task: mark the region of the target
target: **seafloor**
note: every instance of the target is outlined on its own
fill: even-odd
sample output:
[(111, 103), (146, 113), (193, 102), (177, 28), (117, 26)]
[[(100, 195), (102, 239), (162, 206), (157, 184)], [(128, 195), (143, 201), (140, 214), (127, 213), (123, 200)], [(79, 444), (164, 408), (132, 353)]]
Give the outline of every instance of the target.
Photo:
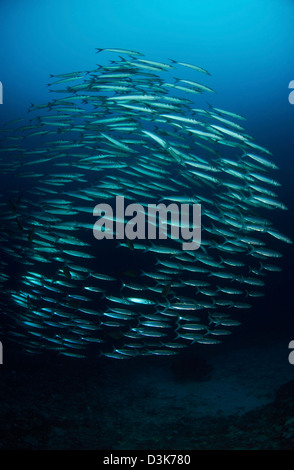
[(61, 449), (157, 450), (164, 449), (178, 450), (187, 449), (294, 449), (294, 366), (288, 363), (288, 345), (283, 338), (262, 340), (255, 338), (250, 344), (239, 341), (238, 347), (229, 342), (222, 347), (216, 346), (193, 348), (177, 357), (148, 357), (117, 361), (106, 358), (95, 361), (80, 360), (68, 358), (49, 358), (14, 355), (7, 350), (1, 367), (0, 449), (56, 450)]

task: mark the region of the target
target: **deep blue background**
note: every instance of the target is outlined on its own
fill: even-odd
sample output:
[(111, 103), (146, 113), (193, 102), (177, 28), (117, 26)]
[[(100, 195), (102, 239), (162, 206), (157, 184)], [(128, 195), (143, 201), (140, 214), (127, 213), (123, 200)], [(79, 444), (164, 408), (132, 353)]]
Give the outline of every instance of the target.
[[(275, 176), (283, 185), (278, 191), (282, 201), (288, 206), (288, 211), (270, 212), (277, 228), (294, 239), (294, 193), (293, 188), (294, 106), (289, 103), (289, 82), (294, 79), (294, 63), (293, 59), (294, 41), (294, 3), (289, 0), (208, 0), (204, 1), (194, 0), (130, 0), (126, 1), (118, 0), (49, 0), (17, 0), (13, 2), (2, 0), (0, 6), (0, 77), (4, 91), (4, 104), (0, 106), (0, 126), (7, 120), (28, 116), (27, 111), (30, 104), (47, 103), (51, 98), (47, 86), (49, 74), (58, 74), (71, 71), (94, 69), (97, 63), (106, 63), (112, 56), (108, 54), (95, 54), (95, 47), (114, 47), (138, 50), (144, 53), (148, 59), (165, 61), (169, 58), (200, 65), (210, 71), (211, 77), (201, 76), (202, 82), (216, 90), (216, 94), (207, 97), (214, 106), (233, 111), (247, 117), (246, 131), (255, 138), (257, 143), (266, 147), (273, 153), (273, 159), (280, 169)], [(256, 318), (256, 311), (248, 315), (258, 332), (271, 329), (273, 334), (277, 326), (277, 316), (284, 319), (278, 322), (280, 328), (289, 331), (289, 341), (294, 335), (292, 324), (293, 301), (292, 297), (293, 273), (293, 247), (288, 245), (284, 249), (283, 272), (272, 277), (274, 283), (267, 287), (267, 296), (262, 301), (262, 310)]]
[[(3, 84), (4, 104), (0, 106), (0, 129), (8, 119), (29, 118), (27, 111), (30, 104), (48, 103), (52, 96), (48, 91), (49, 74), (59, 74), (73, 71), (94, 69), (97, 63), (107, 63), (112, 54), (95, 54), (95, 48), (117, 47), (137, 50), (145, 54), (147, 59), (166, 62), (169, 58), (198, 65), (208, 70), (212, 76), (201, 75), (201, 82), (213, 88), (217, 93), (205, 97), (215, 106), (246, 116), (246, 133), (252, 135), (257, 143), (269, 149), (273, 154), (272, 158), (280, 169), (273, 176), (283, 185), (276, 190), (288, 211), (266, 211), (265, 217), (270, 218), (278, 230), (294, 239), (294, 106), (288, 102), (290, 80), (294, 80), (294, 2), (289, 0), (15, 0), (0, 0), (0, 80)], [(114, 418), (114, 434), (123, 423), (129, 423), (123, 416), (117, 421), (119, 410), (123, 411), (137, 404), (136, 388), (127, 404), (119, 401), (122, 383), (126, 388), (133, 383), (131, 377), (146, 375), (149, 380), (143, 406), (139, 400), (138, 418), (129, 424), (146, 422), (147, 435), (149, 428), (148, 404), (152, 402), (152, 395), (148, 396), (149, 385), (158, 382), (155, 363), (165, 363), (165, 358), (151, 358), (151, 366), (144, 369), (144, 358), (132, 365), (111, 364), (110, 373), (115, 385), (103, 383), (108, 362), (101, 376), (101, 381), (91, 389), (91, 379), (99, 378), (100, 371), (95, 364), (88, 374), (89, 363), (71, 367), (78, 376), (72, 380), (70, 370), (56, 367), (49, 373), (42, 361), (32, 369), (33, 357), (18, 366), (10, 367), (8, 353), (4, 358), (8, 368), (6, 383), (4, 378), (1, 386), (4, 420), (1, 416), (9, 448), (37, 447), (36, 440), (26, 443), (25, 436), (38, 435), (47, 427), (54, 437), (56, 423), (62, 429), (73, 429), (77, 436), (83, 435), (81, 423), (88, 427), (87, 416), (99, 419), (102, 437), (105, 427), (100, 408), (104, 411), (104, 402), (97, 400), (97, 389), (106, 395), (111, 391), (106, 415)], [(281, 251), (285, 254), (282, 260), (283, 272), (270, 274), (265, 291), (266, 296), (254, 303), (254, 308), (245, 311), (242, 326), (231, 336), (225, 339), (220, 349), (208, 349), (207, 354), (211, 359), (229, 349), (232, 359), (232, 368), (224, 369), (237, 376), (243, 366), (255, 367), (258, 380), (273, 374), (279, 386), (279, 369), (287, 364), (290, 375), (294, 369), (288, 363), (288, 343), (294, 339), (293, 304), (294, 275), (293, 270), (294, 252), (293, 245), (284, 244)], [(281, 345), (280, 362), (259, 373), (260, 363), (253, 357), (255, 344), (262, 347), (272, 360), (271, 341), (280, 341)], [(45, 441), (49, 448), (67, 448), (69, 442), (56, 432), (56, 440)], [(185, 420), (179, 415), (175, 430), (189, 442), (189, 427), (185, 431)], [(167, 410), (163, 405), (167, 391), (162, 388), (156, 411), (173, 415), (174, 410)], [(233, 361), (235, 352), (244, 346), (246, 353), (241, 357), (244, 362)], [(33, 428), (39, 413), (42, 419), (40, 427)], [(188, 400), (184, 416), (189, 421), (190, 411)], [(114, 449), (118, 444), (110, 432), (109, 438)], [(91, 431), (95, 438), (98, 429), (95, 421)], [(86, 439), (85, 448), (98, 446)], [(68, 416), (69, 424), (62, 422), (63, 415)], [(80, 386), (78, 397), (71, 391)], [(50, 421), (56, 412), (61, 418)], [(80, 408), (81, 418), (76, 411), (76, 402)], [(4, 338), (0, 338), (4, 343), (4, 355), (7, 351)], [(76, 446), (74, 438), (70, 437), (72, 446)], [(166, 387), (173, 386), (167, 379)], [(218, 387), (218, 382), (212, 383), (212, 387)], [(138, 435), (143, 431), (139, 424)], [(195, 97), (195, 107), (200, 106)], [(104, 262), (116, 262), (115, 258)], [(85, 375), (81, 374), (85, 366)]]
[[(289, 207), (289, 211), (273, 214), (280, 230), (293, 237), (294, 233), (293, 215), (294, 203), (293, 190), (294, 106), (288, 102), (289, 82), (294, 79), (294, 63), (293, 59), (294, 41), (294, 3), (289, 0), (221, 0), (209, 0), (205, 1), (191, 0), (174, 1), (170, 0), (107, 0), (53, 0), (49, 1), (31, 0), (17, 0), (13, 2), (2, 0), (0, 6), (0, 77), (4, 90), (4, 103), (0, 108), (0, 126), (7, 120), (25, 116), (30, 103), (42, 103), (50, 100), (47, 85), (49, 75), (78, 70), (94, 69), (96, 64), (108, 60), (110, 55), (95, 55), (95, 47), (115, 47), (133, 49), (143, 52), (149, 59), (165, 61), (169, 58), (197, 64), (209, 70), (212, 76), (202, 78), (203, 82), (215, 89), (217, 93), (209, 98), (213, 105), (242, 114), (247, 118), (246, 129), (260, 145), (266, 146), (274, 154), (273, 158), (280, 168), (277, 177), (282, 184), (279, 194), (283, 202)], [(292, 311), (292, 294), (290, 290), (294, 279), (292, 273), (293, 247), (287, 247), (284, 263), (285, 271), (270, 289), (278, 309)]]

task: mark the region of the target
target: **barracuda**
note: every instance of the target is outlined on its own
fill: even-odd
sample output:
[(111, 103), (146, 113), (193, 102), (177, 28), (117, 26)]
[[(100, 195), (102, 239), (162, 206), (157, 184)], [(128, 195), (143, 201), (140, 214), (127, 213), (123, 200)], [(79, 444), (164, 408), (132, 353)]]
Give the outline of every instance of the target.
[[(170, 356), (193, 344), (195, 349), (215, 346), (240, 324), (238, 311), (248, 309), (259, 299), (261, 303), (269, 277), (282, 268), (269, 262), (278, 260), (284, 252), (279, 247), (293, 241), (275, 227), (275, 221), (265, 215), (287, 208), (271, 188), (280, 185), (272, 176), (277, 166), (268, 156), (271, 152), (255, 143), (243, 127), (245, 120), (239, 114), (214, 107), (207, 102), (206, 96), (213, 96), (208, 72), (199, 66), (174, 60), (153, 60), (136, 51), (118, 48), (96, 48), (101, 64), (94, 64), (93, 70), (63, 73), (51, 77), (49, 103), (30, 105), (30, 120), (14, 120), (1, 129), (1, 152), (0, 167), (7, 191), (0, 200), (1, 214), (1, 255), (0, 286), (4, 294), (1, 303), (7, 322), (6, 339), (31, 354), (41, 354), (45, 351), (74, 359), (101, 358), (139, 360), (138, 356)], [(141, 239), (136, 232), (140, 218), (148, 212), (149, 204), (155, 205), (161, 201), (171, 201), (171, 207), (180, 209), (178, 221), (170, 215), (163, 220), (163, 212), (158, 211), (156, 217), (144, 219), (145, 234)], [(201, 224), (202, 239), (197, 250), (182, 249), (180, 237), (173, 238), (167, 231), (177, 227), (187, 231)], [(119, 226), (130, 222), (125, 212), (113, 214), (116, 197), (123, 197), (128, 204), (135, 204), (138, 210), (132, 220), (133, 230), (120, 237), (106, 237), (119, 234)], [(98, 213), (104, 224), (101, 240), (93, 237), (93, 210), (100, 203), (112, 209), (107, 213)], [(201, 204), (202, 224), (183, 219), (182, 205)], [(150, 236), (159, 227), (164, 238)], [(206, 84), (199, 83), (204, 73)], [(115, 230), (107, 225), (115, 222)]]

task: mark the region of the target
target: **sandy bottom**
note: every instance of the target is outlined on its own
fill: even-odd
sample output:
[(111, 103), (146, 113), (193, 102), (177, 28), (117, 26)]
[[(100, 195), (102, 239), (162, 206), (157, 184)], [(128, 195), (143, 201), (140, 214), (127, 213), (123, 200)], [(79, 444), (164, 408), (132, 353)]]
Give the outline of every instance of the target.
[(194, 352), (179, 359), (175, 356), (142, 358), (116, 361), (109, 359), (90, 363), (82, 360), (61, 360), (45, 362), (40, 358), (23, 357), (9, 365), (1, 365), (0, 449), (176, 449), (294, 449), (294, 425), (291, 420), (294, 415), (294, 399), (287, 397), (277, 403), (276, 395), (281, 386), (294, 379), (294, 366), (288, 363), (288, 342), (282, 340), (235, 346), (229, 345), (223, 348), (202, 346)]

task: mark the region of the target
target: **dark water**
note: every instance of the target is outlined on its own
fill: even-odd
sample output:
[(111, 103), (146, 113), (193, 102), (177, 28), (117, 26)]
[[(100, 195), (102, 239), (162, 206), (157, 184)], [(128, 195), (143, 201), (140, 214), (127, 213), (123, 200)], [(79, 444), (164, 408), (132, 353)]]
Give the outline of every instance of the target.
[[(20, 348), (22, 340), (11, 342), (11, 324), (5, 307), (9, 291), (19, 288), (19, 279), (22, 274), (12, 262), (8, 267), (10, 278), (1, 293), (2, 315), (0, 337), (3, 347), (3, 363), (1, 367), (1, 449), (135, 449), (293, 449), (294, 428), (291, 419), (293, 411), (292, 387), (293, 367), (288, 361), (288, 344), (294, 337), (293, 316), (293, 245), (284, 244), (281, 249), (283, 257), (279, 262), (283, 272), (269, 274), (264, 290), (265, 296), (252, 302), (253, 307), (239, 315), (243, 324), (219, 345), (193, 345), (177, 356), (165, 357), (137, 357), (127, 361), (115, 360), (89, 353), (89, 357), (83, 359), (64, 357), (46, 352), (40, 355), (28, 354)], [(271, 211), (265, 214), (281, 232), (294, 239), (293, 212), (293, 151), (294, 107), (288, 101), (289, 83), (294, 77), (292, 52), (294, 39), (292, 28), (294, 10), (293, 3), (286, 1), (255, 2), (211, 1), (156, 2), (152, 1), (111, 2), (79, 1), (19, 2), (2, 1), (0, 9), (1, 21), (0, 79), (3, 85), (3, 103), (0, 107), (1, 129), (7, 121), (21, 117), (29, 119), (27, 110), (30, 104), (47, 103), (50, 98), (47, 86), (49, 75), (79, 70), (93, 70), (97, 63), (106, 64), (110, 56), (95, 55), (95, 47), (114, 47), (139, 50), (149, 59), (165, 62), (170, 58), (199, 65), (213, 74), (204, 81), (218, 93), (206, 99), (214, 106), (246, 116), (245, 130), (257, 143), (272, 151), (273, 161), (280, 167), (275, 176), (282, 185), (276, 190), (280, 200), (288, 207), (288, 211)], [(98, 257), (84, 266), (106, 268), (113, 276), (126, 270), (135, 271), (141, 269), (143, 260), (140, 254), (128, 253), (105, 241), (102, 245), (92, 245)], [(21, 194), (26, 184), (1, 176), (2, 196), (13, 187)], [(95, 182), (97, 177), (94, 173), (89, 179), (89, 184)], [(42, 274), (49, 276), (46, 266), (42, 266)], [(200, 104), (195, 98), (195, 108)]]

